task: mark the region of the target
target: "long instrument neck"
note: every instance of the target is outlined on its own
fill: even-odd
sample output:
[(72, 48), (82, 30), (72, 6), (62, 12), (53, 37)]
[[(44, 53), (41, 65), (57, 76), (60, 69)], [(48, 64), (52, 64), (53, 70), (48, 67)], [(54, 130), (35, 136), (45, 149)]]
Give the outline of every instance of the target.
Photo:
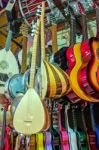
[(43, 8), (41, 15), (41, 59), (44, 60), (45, 58), (45, 40), (44, 27), (44, 14), (45, 6), (45, 2), (43, 2), (42, 5), (42, 10)]

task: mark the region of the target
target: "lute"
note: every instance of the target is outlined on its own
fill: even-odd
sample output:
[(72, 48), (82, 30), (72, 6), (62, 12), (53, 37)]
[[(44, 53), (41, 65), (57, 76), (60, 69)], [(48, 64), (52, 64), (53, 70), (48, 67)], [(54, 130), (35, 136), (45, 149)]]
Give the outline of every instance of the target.
[(23, 75), (26, 70), (27, 66), (27, 58), (26, 60), (27, 56), (27, 43), (28, 29), (27, 25), (24, 23), (23, 23), (21, 27), (20, 31), (23, 35), (23, 46), (22, 57), (22, 61), (20, 74), (16, 74), (13, 76), (7, 81), (6, 90), (8, 94), (8, 95), (11, 99), (15, 98), (17, 94), (22, 93), (24, 94), (25, 93), (27, 88), (25, 86), (24, 88), (23, 81)]
[[(13, 122), (15, 129), (19, 132), (23, 133), (27, 135), (30, 135), (36, 133), (40, 131), (44, 128), (45, 122), (45, 110), (43, 105), (39, 96), (35, 90), (34, 87), (35, 75), (36, 59), (36, 55), (37, 45), (38, 37), (40, 26), (40, 19), (37, 20), (37, 25), (36, 32), (34, 36), (33, 46), (32, 51), (31, 68), (30, 75), (29, 87), (27, 91), (23, 97), (22, 98), (15, 112)], [(37, 117), (38, 109), (39, 111), (39, 117)]]

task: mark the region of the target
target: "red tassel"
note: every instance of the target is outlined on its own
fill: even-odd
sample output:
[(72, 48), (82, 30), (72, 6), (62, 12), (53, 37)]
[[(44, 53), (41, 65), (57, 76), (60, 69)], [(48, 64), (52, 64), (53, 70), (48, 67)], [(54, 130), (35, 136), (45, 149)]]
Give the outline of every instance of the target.
[(11, 150), (10, 135), (11, 131), (12, 130), (8, 127), (6, 127), (5, 136), (5, 146), (4, 150)]

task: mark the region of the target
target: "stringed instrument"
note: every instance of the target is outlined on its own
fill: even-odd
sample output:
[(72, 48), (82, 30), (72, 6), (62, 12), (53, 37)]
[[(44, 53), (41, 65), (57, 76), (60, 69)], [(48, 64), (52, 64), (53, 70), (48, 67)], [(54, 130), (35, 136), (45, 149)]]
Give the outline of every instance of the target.
[[(45, 112), (46, 116), (45, 115), (46, 119), (45, 118), (46, 121), (44, 126), (43, 131), (45, 130), (45, 131), (49, 128), (50, 124), (50, 120), (49, 113), (47, 109), (47, 108), (43, 102), (44, 107), (46, 114)], [(29, 69), (24, 73), (23, 78), (23, 83), (24, 87), (26, 87), (27, 89), (28, 85), (27, 87), (28, 83), (30, 74), (30, 69)], [(12, 113), (14, 117), (14, 115), (15, 110), (14, 106), (17, 107), (20, 99), (21, 99), (20, 96), (21, 97), (19, 93), (19, 97), (16, 98), (15, 99), (13, 103), (12, 104), (12, 105), (11, 109), (12, 107)], [(36, 82), (35, 80), (35, 87), (34, 87), (37, 93), (40, 95), (40, 87), (37, 87)], [(39, 58), (38, 52), (39, 54), (40, 52), (39, 53), (40, 49), (39, 46), (39, 42), (38, 40), (37, 47), (38, 51), (37, 52), (38, 60)], [(38, 67), (39, 69), (39, 59), (37, 62), (37, 66), (36, 71)], [(38, 9), (37, 13), (39, 11)], [(41, 16), (42, 18), (42, 15)]]
[(87, 129), (87, 133), (89, 138), (90, 149), (93, 150), (97, 150), (96, 141), (95, 125), (94, 121), (93, 110), (93, 104), (87, 104), (87, 105), (84, 110), (84, 116)]
[[(11, 42), (13, 35), (13, 28), (11, 22), (11, 18), (13, 21), (12, 10), (14, 6), (15, 2), (16, 1), (10, 2), (10, 0), (7, 4), (6, 8), (6, 12), (7, 18), (10, 24), (10, 25), (6, 41), (5, 48), (4, 47), (1, 51), (0, 49), (0, 93), (3, 94), (4, 94), (5, 84), (7, 80), (15, 74), (19, 73), (19, 69), (18, 64), (14, 55), (10, 49)], [(11, 58), (11, 62), (10, 60)]]
[[(43, 12), (43, 16), (41, 20), (41, 77), (40, 81), (42, 82), (41, 87), (42, 85), (41, 89), (41, 93), (42, 99), (47, 98), (52, 98), (61, 97), (63, 95), (67, 93), (70, 88), (69, 79), (68, 75), (58, 67), (53, 65), (49, 63), (45, 60), (45, 50), (44, 29), (44, 10)], [(43, 3), (43, 7), (45, 7), (44, 5)]]
[(76, 62), (75, 60), (75, 64), (70, 73), (70, 78), (71, 86), (76, 95), (80, 97), (81, 99), (92, 102), (98, 102), (99, 100), (94, 98), (87, 94), (81, 89), (79, 84), (78, 81), (78, 73), (79, 69), (81, 66), (83, 62), (82, 61), (81, 50), (80, 52), (81, 43), (77, 43), (79, 44), (74, 44), (76, 45), (73, 49), (74, 54)]
[(88, 67), (87, 67), (89, 62), (91, 59), (91, 54), (89, 42), (88, 37), (87, 28), (87, 24), (85, 11), (83, 6), (82, 3), (78, 2), (78, 4), (79, 10), (82, 15), (82, 22), (83, 26), (82, 24), (83, 39), (81, 44), (81, 48), (80, 48), (82, 56), (82, 63), (78, 72), (78, 82), (82, 90), (87, 94), (93, 97), (94, 98), (95, 98), (99, 99), (99, 94), (97, 93), (96, 92), (91, 86), (88, 81), (88, 77), (87, 72)]
[[(70, 14), (70, 25), (71, 23), (70, 28), (70, 47), (66, 49), (66, 58), (68, 66), (66, 71), (69, 75), (70, 73), (70, 72), (74, 66), (75, 62), (75, 56), (74, 58), (73, 48), (75, 44), (76, 38), (76, 29), (75, 31), (76, 27), (76, 22), (74, 12), (71, 6), (69, 4), (68, 6)], [(66, 95), (72, 103), (76, 103), (76, 102), (80, 101), (80, 99), (77, 95), (77, 94), (74, 93), (73, 89), (67, 94)]]
[(98, 104), (93, 104), (92, 113), (93, 111), (93, 117), (92, 115), (93, 119), (94, 123), (93, 121), (94, 124), (94, 128), (96, 135), (96, 143), (98, 150), (99, 148), (99, 122), (98, 118), (99, 114), (99, 104), (97, 103)]
[(76, 43), (76, 29), (75, 31), (76, 27), (76, 22), (74, 12), (72, 8), (70, 6), (69, 4), (68, 9), (69, 7), (70, 19), (70, 45), (66, 50), (66, 57), (68, 65), (68, 69), (65, 71), (69, 74), (73, 67), (74, 67), (75, 63), (75, 59), (73, 51), (74, 46)]
[(64, 111), (65, 115), (65, 121), (67, 128), (68, 135), (69, 139), (69, 149), (72, 150), (78, 150), (77, 140), (76, 133), (75, 131), (76, 127), (75, 123), (72, 117), (72, 112), (70, 108), (71, 108), (69, 103), (68, 102), (65, 106), (65, 113)]
[(94, 6), (96, 10), (96, 24), (97, 30), (96, 37), (92, 37), (90, 40), (90, 47), (92, 55), (91, 59), (88, 65), (88, 76), (89, 82), (94, 89), (98, 92), (99, 90), (99, 6), (98, 2), (92, 1), (94, 2)]
[(62, 150), (69, 150), (69, 140), (68, 133), (65, 127), (65, 114), (64, 109), (61, 104), (58, 104), (58, 108), (59, 118), (59, 123), (60, 133), (61, 147)]
[(77, 139), (78, 149), (83, 150), (89, 150), (87, 142), (87, 138), (86, 133), (84, 129), (82, 118), (81, 110), (80, 105), (76, 107), (74, 105), (74, 109), (72, 106), (72, 111), (73, 119), (76, 120), (76, 133)]
[[(44, 98), (56, 98), (61, 97), (61, 96), (66, 94), (70, 89), (69, 77), (68, 76), (62, 69), (57, 66), (56, 66), (52, 64), (51, 64), (45, 60), (45, 41), (44, 36), (45, 38), (44, 33), (44, 14), (45, 4), (43, 1), (43, 8), (41, 20), (41, 70), (38, 71), (36, 77), (37, 75), (36, 79), (37, 79), (35, 84), (36, 86), (37, 87), (41, 89), (41, 95), (40, 95), (42, 100), (44, 100)], [(36, 90), (39, 91), (39, 89)]]
[(81, 112), (83, 125), (84, 130), (86, 134), (87, 144), (87, 145), (89, 149), (90, 150), (91, 150), (90, 141), (89, 135), (87, 131), (87, 125), (85, 121), (84, 111), (87, 105), (87, 102), (86, 102), (82, 104), (81, 105)]
[[(37, 20), (37, 25), (36, 32), (34, 36), (33, 45), (32, 53), (31, 66), (30, 76), (29, 87), (27, 91), (23, 97), (22, 98), (15, 112), (13, 122), (14, 126), (16, 130), (17, 131), (26, 135), (30, 135), (38, 132), (42, 130), (44, 127), (46, 120), (44, 119), (46, 119), (45, 115), (46, 117), (44, 106), (42, 103), (40, 98), (36, 91), (35, 92), (34, 86), (35, 76), (36, 60), (36, 55), (37, 45), (38, 37), (40, 26), (40, 19)], [(37, 114), (39, 110), (39, 115), (37, 118)]]
[(28, 26), (24, 23), (22, 23), (20, 31), (23, 35), (23, 46), (22, 57), (22, 61), (21, 70), (20, 74), (16, 74), (10, 78), (7, 82), (7, 84), (5, 88), (7, 93), (7, 94), (10, 98), (11, 99), (15, 98), (17, 94), (22, 93), (24, 94), (26, 92), (27, 88), (25, 86), (24, 88), (23, 81), (23, 74), (25, 73), (27, 66), (27, 42), (28, 30)]
[[(50, 120), (50, 124), (49, 128), (48, 129), (44, 134), (44, 138), (45, 148), (47, 150), (52, 150), (52, 139), (51, 130), (51, 126), (50, 128), (51, 124), (51, 120)], [(48, 111), (49, 115), (48, 114), (49, 119), (51, 118), (50, 115), (51, 114), (50, 109), (51, 111), (50, 106), (50, 99), (45, 101), (46, 103), (46, 107)]]
[(5, 84), (8, 79), (15, 74), (19, 73), (19, 70), (17, 62), (15, 57), (12, 52), (11, 53), (10, 46), (12, 37), (12, 33), (13, 34), (11, 30), (9, 30), (6, 42), (6, 45), (4, 49), (0, 50), (0, 93), (3, 94), (4, 94)]
[(52, 149), (54, 150), (58, 149), (56, 150), (60, 150), (61, 148), (60, 136), (59, 127), (58, 111), (58, 106), (57, 102), (53, 101), (51, 101), (51, 128), (52, 142)]

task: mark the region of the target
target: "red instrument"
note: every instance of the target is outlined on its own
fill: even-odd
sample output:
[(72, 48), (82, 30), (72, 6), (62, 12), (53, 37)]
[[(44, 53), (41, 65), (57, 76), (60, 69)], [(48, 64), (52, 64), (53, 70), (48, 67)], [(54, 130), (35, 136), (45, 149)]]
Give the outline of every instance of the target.
[(88, 66), (88, 78), (90, 83), (95, 90), (99, 92), (99, 2), (95, 3), (97, 2), (94, 2), (94, 6), (96, 10), (96, 20), (97, 32), (96, 37), (92, 37), (90, 40), (90, 47), (92, 55), (90, 62)]
[[(70, 44), (69, 48), (66, 49), (66, 58), (68, 65), (68, 69), (66, 71), (69, 75), (76, 62), (73, 50), (75, 46), (76, 40), (76, 22), (73, 10), (71, 7), (72, 6), (69, 6), (70, 16), (71, 27), (70, 34)], [(80, 98), (72, 91), (71, 91), (66, 95), (72, 103), (76, 103), (76, 102), (80, 101)]]
[(78, 82), (82, 90), (87, 94), (93, 97), (94, 98), (98, 99), (99, 98), (99, 94), (97, 93), (96, 92), (91, 86), (88, 81), (87, 70), (89, 61), (91, 60), (91, 53), (89, 43), (87, 31), (87, 24), (85, 11), (83, 6), (79, 1), (78, 4), (79, 10), (82, 15), (82, 23), (83, 21), (82, 25), (83, 24), (82, 28), (83, 32), (83, 39), (81, 45), (81, 51), (83, 63), (82, 63), (78, 72)]
[(75, 63), (75, 59), (73, 51), (74, 46), (76, 42), (76, 29), (75, 31), (76, 27), (76, 23), (74, 15), (74, 13), (71, 7), (69, 5), (70, 17), (71, 28), (70, 31), (70, 44), (69, 48), (66, 49), (66, 56), (68, 64), (68, 69), (65, 71), (69, 74), (73, 67), (74, 67)]
[(63, 109), (61, 104), (58, 105), (59, 115), (59, 123), (60, 133), (61, 145), (61, 149), (64, 150), (69, 150), (69, 140), (68, 133), (65, 128), (65, 124), (64, 126), (65, 122), (65, 119), (64, 114), (65, 116), (64, 111), (64, 109), (62, 114), (62, 109)]

